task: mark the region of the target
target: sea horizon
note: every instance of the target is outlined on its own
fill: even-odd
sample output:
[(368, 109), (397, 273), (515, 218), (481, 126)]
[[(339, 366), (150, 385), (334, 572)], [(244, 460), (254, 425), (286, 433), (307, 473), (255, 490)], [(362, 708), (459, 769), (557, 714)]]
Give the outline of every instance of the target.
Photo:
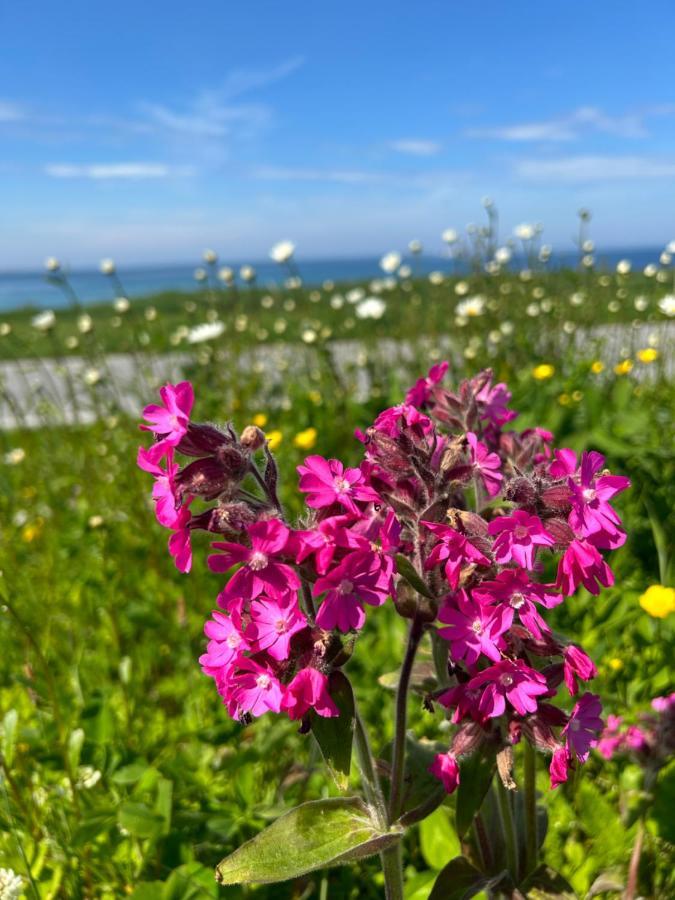
[[(157, 263), (122, 265), (117, 269), (117, 280), (103, 275), (97, 267), (62, 267), (80, 303), (85, 304), (112, 301), (122, 293), (131, 300), (171, 291), (192, 292), (201, 289), (193, 274), (197, 268), (210, 268), (201, 261), (167, 264)], [(49, 282), (46, 270), (0, 271), (0, 312), (25, 309), (64, 308), (70, 301), (58, 286)], [(326, 281), (341, 283), (373, 279), (384, 275), (379, 265), (380, 256), (365, 255), (307, 258), (300, 258), (294, 263), (306, 286), (317, 286)], [(612, 270), (620, 259), (628, 259), (634, 271), (640, 271), (649, 263), (658, 264), (662, 246), (611, 248), (596, 252), (596, 268)], [(436, 269), (451, 274), (469, 273), (469, 265), (448, 256), (422, 254), (418, 256), (403, 256), (403, 262), (412, 268), (414, 276), (425, 276)], [(289, 273), (285, 268), (269, 260), (231, 262), (222, 258), (215, 267), (228, 266), (238, 275), (241, 266), (250, 265), (256, 270), (256, 285), (273, 289), (282, 286)], [(573, 250), (554, 253), (547, 265), (551, 268), (577, 268), (579, 253)], [(525, 258), (516, 254), (510, 265), (514, 270), (525, 265)]]

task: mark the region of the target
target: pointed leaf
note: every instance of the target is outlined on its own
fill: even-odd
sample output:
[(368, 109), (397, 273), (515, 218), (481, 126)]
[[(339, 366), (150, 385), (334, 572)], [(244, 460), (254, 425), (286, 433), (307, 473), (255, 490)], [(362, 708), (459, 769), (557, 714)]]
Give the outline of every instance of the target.
[(343, 791), (348, 789), (354, 730), (354, 696), (350, 682), (342, 672), (336, 671), (331, 674), (329, 682), (329, 690), (331, 697), (341, 711), (338, 717), (322, 717), (311, 711), (311, 728), (330, 771), (339, 789)]
[(494, 753), (489, 748), (485, 748), (460, 761), (460, 782), (457, 794), (456, 817), (456, 826), (458, 834), (461, 840), (471, 826), (474, 817), (480, 808), (490, 786), (496, 766)]
[(464, 858), (460, 856), (451, 860), (440, 873), (429, 896), (429, 900), (467, 900), (484, 890), (496, 886), (502, 879), (506, 873), (502, 872), (493, 876), (484, 875)]
[(397, 571), (412, 588), (420, 594), (429, 599), (435, 599), (429, 588), (410, 561), (402, 554), (397, 554), (396, 559)]
[(461, 847), (458, 837), (450, 820), (450, 814), (447, 808), (439, 806), (434, 812), (420, 823), (420, 846), (423, 857), (431, 869), (441, 870), (451, 859), (461, 853)]
[(528, 900), (576, 900), (577, 896), (570, 884), (557, 871), (542, 863), (522, 885), (522, 892), (527, 896)]
[(278, 882), (298, 877), (308, 872), (370, 856), (398, 842), (402, 834), (402, 829), (394, 827), (387, 831), (381, 829), (362, 800), (355, 798), (333, 798), (308, 802), (290, 811), (223, 860), (216, 868), (216, 879), (223, 885)]
[[(403, 799), (401, 813), (406, 825), (419, 821), (428, 815), (443, 802), (447, 795), (441, 782), (428, 771), (437, 754), (447, 751), (446, 745), (425, 739), (417, 741), (411, 733), (407, 733), (406, 740)], [(381, 759), (390, 764), (392, 753), (392, 745), (391, 742), (384, 748)], [(423, 806), (423, 813), (409, 821), (406, 818), (406, 814)]]

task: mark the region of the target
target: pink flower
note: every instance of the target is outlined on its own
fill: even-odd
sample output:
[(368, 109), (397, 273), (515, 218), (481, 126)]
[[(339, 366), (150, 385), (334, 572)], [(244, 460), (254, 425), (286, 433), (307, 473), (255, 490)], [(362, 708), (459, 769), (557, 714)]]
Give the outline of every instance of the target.
[(504, 383), (500, 383), (492, 387), (491, 382), (491, 376), (483, 387), (476, 395), (476, 399), (482, 406), (481, 419), (486, 420), (495, 428), (500, 428), (505, 424), (518, 416), (517, 412), (506, 408), (512, 396)]
[(652, 708), (657, 712), (661, 713), (668, 712), (673, 707), (675, 707), (675, 692), (669, 695), (661, 697), (657, 697), (652, 700), (651, 703)]
[(551, 787), (554, 788), (567, 781), (569, 773), (569, 767), (570, 761), (567, 749), (563, 747), (555, 750), (552, 757), (549, 771), (550, 775)]
[(246, 636), (250, 641), (254, 652), (265, 650), (274, 660), (281, 661), (287, 659), (290, 653), (290, 642), (294, 634), (306, 627), (307, 620), (298, 607), (295, 595), (289, 594), (282, 602), (262, 597), (257, 600), (252, 601), (250, 610), (251, 621), (246, 630)]
[(169, 539), (168, 544), (169, 551), (174, 560), (176, 567), (180, 572), (185, 573), (190, 571), (192, 563), (191, 536), (189, 525), (191, 518), (191, 514), (187, 505), (180, 509), (176, 518), (171, 527), (174, 532)]
[(496, 662), (501, 659), (500, 650), (504, 649), (505, 643), (501, 636), (510, 627), (513, 616), (513, 611), (506, 607), (496, 609), (481, 605), (469, 596), (466, 591), (462, 590), (447, 599), (437, 615), (440, 621), (450, 626), (446, 628), (440, 628), (438, 634), (450, 643), (452, 657), (455, 661), (464, 659), (468, 666), (474, 666), (481, 654)]
[(482, 722), (484, 717), (479, 711), (478, 705), (482, 692), (481, 686), (470, 688), (467, 681), (449, 689), (438, 697), (438, 703), (449, 709), (455, 707), (451, 720), (455, 725), (468, 716), (478, 722)]
[(153, 404), (146, 406), (143, 411), (143, 416), (151, 425), (141, 424), (140, 429), (153, 432), (161, 438), (161, 443), (165, 448), (176, 446), (187, 432), (190, 414), (194, 401), (194, 392), (190, 382), (182, 382), (176, 385), (166, 384), (160, 390), (160, 396), (163, 402), (164, 406)]
[(643, 752), (649, 749), (649, 744), (646, 732), (642, 730), (639, 726), (631, 725), (627, 729), (624, 738), (625, 743), (628, 748), (635, 752)]
[(214, 542), (213, 548), (225, 552), (208, 556), (208, 567), (215, 572), (225, 572), (238, 563), (244, 564), (230, 579), (218, 600), (228, 606), (233, 602), (240, 606), (243, 602), (257, 597), (264, 592), (275, 599), (300, 588), (300, 580), (294, 569), (289, 565), (276, 561), (274, 556), (284, 550), (289, 537), (289, 529), (277, 518), (254, 523), (248, 530), (252, 548), (229, 542)]
[(229, 708), (231, 715), (236, 714), (239, 718), (243, 712), (247, 712), (256, 717), (261, 715), (267, 711), (280, 712), (283, 695), (283, 689), (271, 668), (259, 664), (250, 658), (242, 658), (238, 664), (236, 672), (232, 678), (230, 686)]
[(373, 424), (373, 429), (393, 439), (399, 438), (405, 432), (416, 444), (434, 431), (434, 425), (430, 418), (408, 403), (403, 403), (385, 410), (378, 415)]
[(480, 603), (489, 604), (497, 602), (505, 604), (518, 613), (519, 619), (538, 641), (542, 638), (542, 632), (550, 632), (550, 629), (535, 607), (535, 603), (550, 609), (563, 601), (562, 596), (547, 589), (545, 585), (531, 582), (527, 573), (521, 569), (506, 569), (499, 574), (494, 581), (482, 581), (473, 591), (473, 595)]
[(365, 619), (363, 602), (378, 606), (386, 601), (388, 594), (380, 585), (381, 571), (377, 555), (371, 552), (362, 552), (358, 551), (349, 554), (343, 561), (330, 572), (316, 581), (313, 590), (314, 597), (326, 592), (323, 602), (316, 618), (316, 624), (321, 628), (327, 630), (338, 629), (343, 632), (362, 629)]
[(243, 652), (249, 649), (249, 645), (246, 639), (237, 628), (231, 618), (218, 611), (213, 611), (211, 620), (206, 621), (204, 628), (205, 633), (210, 639), (208, 643), (206, 652), (200, 656), (199, 661), (205, 674), (214, 677), (218, 676), (223, 669), (231, 668), (240, 657)]
[(376, 502), (379, 498), (375, 491), (366, 484), (363, 473), (357, 468), (345, 468), (339, 460), (327, 460), (320, 456), (314, 455), (306, 458), (304, 465), (298, 466), (297, 470), (300, 475), (299, 489), (308, 495), (306, 502), (311, 508), (319, 509), (338, 503), (355, 515), (359, 511), (355, 501)]
[(301, 719), (312, 709), (321, 717), (335, 717), (340, 715), (339, 710), (329, 694), (327, 676), (313, 668), (304, 668), (299, 671), (287, 686), (281, 708), (288, 713), (289, 717), (293, 720)]
[(489, 452), (487, 446), (478, 440), (477, 436), (471, 432), (467, 432), (467, 439), (470, 449), (470, 458), (475, 471), (479, 474), (483, 482), (485, 489), (490, 497), (496, 496), (500, 490), (503, 477), (500, 471), (501, 461), (498, 454)]
[(622, 745), (624, 740), (624, 735), (619, 733), (619, 729), (622, 724), (622, 718), (610, 714), (607, 719), (607, 724), (597, 744), (596, 748), (603, 757), (608, 760), (617, 752)]
[(410, 388), (406, 395), (406, 403), (419, 408), (423, 408), (427, 404), (431, 397), (431, 393), (434, 386), (442, 381), (449, 367), (449, 363), (445, 361), (431, 367), (426, 378), (421, 378), (416, 381), (412, 388)]
[(566, 735), (567, 750), (583, 763), (587, 760), (591, 747), (597, 739), (603, 728), (603, 722), (601, 718), (602, 706), (600, 699), (596, 694), (585, 693), (574, 706), (569, 721), (562, 731), (562, 735)]
[(348, 527), (354, 519), (347, 515), (327, 517), (316, 524), (315, 528), (305, 531), (292, 531), (289, 539), (288, 550), (295, 556), (296, 562), (300, 564), (313, 555), (314, 559), (314, 565), (318, 574), (325, 574), (330, 567), (336, 554), (341, 550), (368, 550), (371, 543), (364, 537), (356, 533)]
[(507, 700), (519, 715), (536, 712), (537, 706), (536, 696), (549, 692), (545, 677), (539, 672), (529, 667), (521, 660), (502, 660), (474, 676), (468, 683), (469, 689), (483, 687), (478, 709), (485, 718), (493, 718), (504, 714)]
[(559, 563), (556, 584), (562, 591), (565, 596), (573, 595), (580, 583), (593, 595), (599, 594), (599, 584), (608, 587), (614, 583), (613, 573), (602, 557), (598, 550), (587, 541), (578, 539), (572, 541), (566, 549)]
[(174, 480), (179, 467), (173, 460), (173, 449), (166, 450), (167, 460), (167, 468), (163, 469), (158, 463), (157, 459), (163, 454), (157, 452), (157, 448), (162, 449), (160, 444), (155, 444), (149, 449), (141, 447), (138, 451), (137, 462), (138, 466), (155, 477), (152, 493), (155, 504), (155, 512), (158, 522), (165, 527), (172, 528), (179, 516), (178, 508), (180, 504), (176, 497)]
[(445, 562), (445, 575), (453, 591), (457, 588), (462, 567), (468, 563), (475, 563), (488, 566), (491, 562), (472, 544), (460, 533), (451, 527), (438, 523), (423, 521), (419, 523), (437, 536), (439, 540), (425, 561), (425, 569), (430, 569), (441, 563)]
[(577, 676), (585, 681), (592, 680), (597, 674), (597, 670), (595, 665), (588, 655), (582, 650), (574, 645), (568, 645), (563, 649), (564, 667), (564, 676), (565, 682), (569, 691), (572, 696), (576, 695), (578, 691)]
[(554, 538), (546, 531), (540, 519), (536, 516), (530, 515), (523, 510), (517, 509), (508, 516), (498, 516), (489, 523), (488, 530), (491, 535), (496, 536), (493, 546), (496, 561), (500, 564), (505, 564), (512, 560), (524, 568), (530, 570), (534, 568), (536, 546), (553, 546), (555, 542)]
[(436, 755), (428, 771), (441, 781), (446, 792), (450, 794), (456, 790), (460, 782), (460, 770), (456, 758), (452, 752), (448, 751), (447, 753)]

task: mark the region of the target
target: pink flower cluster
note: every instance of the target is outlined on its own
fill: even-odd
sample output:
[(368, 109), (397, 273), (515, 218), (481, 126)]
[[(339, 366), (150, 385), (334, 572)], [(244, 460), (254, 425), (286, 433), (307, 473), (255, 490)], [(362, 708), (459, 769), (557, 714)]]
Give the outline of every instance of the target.
[[(330, 693), (331, 675), (349, 659), (353, 635), (364, 626), (367, 607), (379, 607), (391, 597), (400, 615), (416, 620), (447, 643), (447, 666), (437, 674), (442, 687), (427, 699), (446, 708), (457, 727), (449, 753), (439, 755), (431, 768), (450, 792), (459, 784), (459, 758), (488, 745), (498, 754), (524, 738), (552, 755), (552, 784), (566, 780), (570, 768), (585, 761), (602, 727), (600, 698), (584, 693), (568, 714), (551, 702), (563, 682), (572, 697), (597, 671), (583, 650), (552, 633), (545, 614), (582, 586), (595, 595), (613, 576), (601, 552), (621, 546), (626, 536), (609, 501), (630, 483), (604, 471), (602, 455), (552, 449), (553, 435), (541, 429), (507, 430), (515, 416), (505, 384), (493, 384), (489, 370), (461, 383), (455, 393), (442, 386), (448, 365), (434, 366), (408, 393), (405, 403), (383, 411), (368, 429), (356, 433), (365, 454), (360, 466), (349, 468), (337, 460), (310, 455), (297, 470), (307, 509), (302, 528), (287, 522), (277, 496), (278, 468), (261, 432), (251, 425), (242, 432), (191, 423), (192, 388), (186, 383), (161, 389), (162, 406), (149, 406), (143, 412), (156, 443), (139, 451), (139, 465), (155, 477), (153, 496), (158, 521), (173, 532), (168, 545), (180, 571), (190, 570), (190, 533), (198, 528), (227, 538), (215, 542), (207, 563), (213, 572), (227, 576), (205, 630), (208, 642), (200, 661), (234, 718), (284, 711), (293, 719), (339, 715)], [(416, 570), (415, 580), (398, 574), (399, 554)], [(193, 459), (181, 468), (175, 460), (176, 453)], [(264, 472), (255, 463), (258, 452), (265, 455)], [(216, 504), (193, 513), (194, 502)]]
[(601, 755), (608, 760), (617, 755), (630, 755), (645, 767), (658, 768), (670, 759), (675, 752), (675, 692), (669, 695), (655, 698), (651, 702), (652, 712), (639, 714), (636, 722), (625, 724), (622, 717), (613, 715), (607, 716), (607, 724), (601, 735), (596, 748)]

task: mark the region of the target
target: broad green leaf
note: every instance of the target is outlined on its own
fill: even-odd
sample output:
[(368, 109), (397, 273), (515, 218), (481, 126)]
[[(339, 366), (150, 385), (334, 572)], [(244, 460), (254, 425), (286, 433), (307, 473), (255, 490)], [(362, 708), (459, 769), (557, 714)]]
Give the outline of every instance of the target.
[(522, 885), (522, 889), (529, 900), (576, 900), (577, 895), (569, 883), (557, 871), (542, 863)]
[(158, 781), (157, 790), (157, 797), (154, 810), (162, 816), (163, 822), (162, 833), (166, 835), (170, 832), (172, 808), (173, 788), (173, 781), (160, 777)]
[(449, 646), (446, 640), (442, 638), (435, 627), (430, 627), (429, 632), (431, 640), (432, 650), (432, 656), (439, 687), (443, 688), (450, 686), (450, 678), (448, 670)]
[(659, 836), (670, 843), (675, 845), (675, 818), (672, 813), (675, 808), (675, 760), (661, 771), (654, 791), (655, 799), (651, 812), (651, 819), (655, 822)]
[(113, 783), (120, 785), (132, 785), (139, 781), (148, 769), (148, 764), (143, 761), (137, 761), (121, 768), (114, 772), (111, 779)]
[(396, 559), (397, 571), (411, 587), (420, 594), (429, 599), (435, 599), (429, 588), (410, 561), (402, 554), (397, 554)]
[(181, 866), (173, 871), (163, 886), (161, 900), (206, 900), (206, 898), (217, 898), (219, 894), (219, 889), (212, 870), (197, 862), (192, 862)]
[(403, 830), (393, 827), (388, 832), (380, 828), (361, 799), (355, 798), (333, 798), (308, 802), (290, 811), (223, 860), (216, 868), (216, 878), (223, 885), (279, 882), (298, 877), (308, 872), (367, 857), (391, 846), (400, 840)]
[(429, 866), (434, 869), (439, 870), (443, 868), (449, 860), (461, 853), (461, 847), (459, 839), (455, 830), (451, 823), (449, 810), (444, 807), (439, 807), (420, 823), (420, 844), (422, 855)]
[(118, 822), (120, 826), (135, 836), (142, 838), (151, 838), (158, 837), (162, 832), (164, 820), (161, 814), (154, 811), (143, 803), (127, 802), (120, 806), (118, 814)]
[(456, 825), (458, 836), (462, 839), (471, 826), (474, 817), (480, 808), (492, 781), (496, 766), (494, 753), (487, 749), (478, 751), (466, 758), (460, 760), (460, 784), (457, 792), (456, 813)]
[(468, 900), (486, 889), (496, 886), (507, 873), (503, 872), (493, 876), (485, 875), (469, 863), (465, 858), (458, 856), (450, 861), (443, 869), (436, 880), (428, 900)]
[[(447, 795), (440, 781), (428, 771), (437, 754), (448, 750), (445, 745), (424, 739), (417, 741), (411, 732), (406, 737), (406, 752), (405, 759), (402, 816), (425, 804), (427, 816), (443, 802)], [(390, 743), (383, 750), (382, 759), (391, 762), (392, 744)], [(413, 821), (420, 821), (426, 816), (421, 816)]]
[(311, 728), (334, 780), (341, 791), (348, 790), (354, 730), (354, 696), (350, 682), (342, 672), (336, 671), (331, 674), (329, 682), (329, 693), (341, 712), (338, 717), (325, 718), (311, 712)]

